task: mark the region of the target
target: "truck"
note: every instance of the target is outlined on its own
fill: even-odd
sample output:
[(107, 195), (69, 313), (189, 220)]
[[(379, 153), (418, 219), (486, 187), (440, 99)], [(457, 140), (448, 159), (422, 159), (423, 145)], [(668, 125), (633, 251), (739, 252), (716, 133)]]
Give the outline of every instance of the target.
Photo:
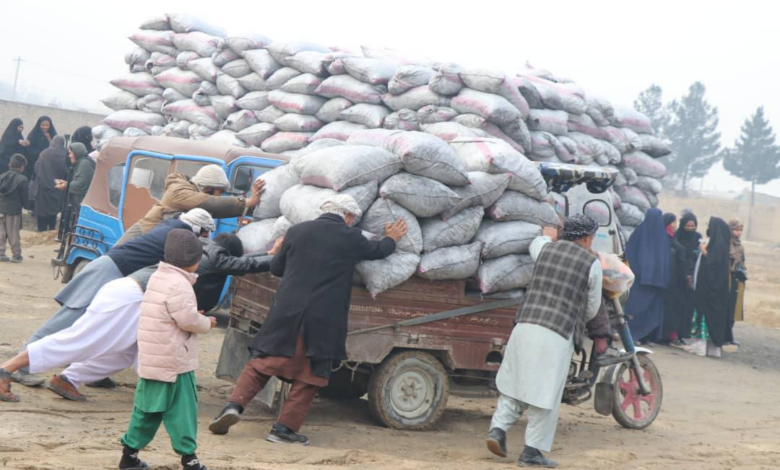
[[(340, 399), (359, 398), (367, 394), (371, 414), (380, 424), (401, 429), (425, 429), (433, 427), (444, 411), (450, 393), (483, 393), (491, 389), (511, 331), (519, 298), (484, 298), (467, 290), (467, 281), (430, 281), (414, 278), (374, 299), (363, 288), (355, 287), (349, 312), (348, 359), (341, 364), (321, 396)], [(60, 237), (61, 246), (52, 262), (65, 284), (92, 260), (105, 254), (131, 225), (138, 221), (163, 196), (165, 178), (173, 172), (193, 176), (203, 165), (216, 164), (224, 168), (232, 185), (228, 194), (246, 194), (257, 176), (287, 162), (288, 157), (216, 143), (163, 137), (113, 138), (98, 156), (95, 175), (85, 199)], [(634, 429), (648, 426), (657, 417), (662, 395), (660, 376), (648, 356), (650, 351), (638, 348), (634, 363), (599, 371), (583, 357), (574, 362), (563, 400), (574, 405), (588, 399), (595, 388), (597, 412), (611, 413), (623, 425)], [(588, 213), (601, 223), (593, 249), (609, 253), (622, 253), (623, 241), (608, 189), (615, 177), (614, 170), (545, 163), (538, 167), (550, 187), (558, 213)], [(265, 273), (226, 281), (220, 304), (229, 307), (229, 320), (216, 371), (217, 377), (236, 381), (248, 357), (248, 343), (263, 323), (279, 280)], [(284, 400), (285, 388), (272, 381), (263, 393), (266, 404)], [(238, 231), (248, 218), (218, 219), (216, 233)], [(614, 310), (618, 321), (622, 319), (618, 304)], [(627, 348), (633, 348), (633, 341), (623, 340)]]
[[(431, 281), (413, 277), (402, 284), (374, 298), (363, 288), (354, 286), (348, 315), (347, 358), (334, 370), (328, 386), (320, 391), (320, 396), (337, 399), (356, 399), (367, 395), (370, 415), (381, 425), (398, 429), (425, 430), (435, 425), (445, 410), (450, 393), (483, 393), (495, 388), (495, 378), (513, 327), (519, 298), (483, 297), (467, 289), (468, 281)], [(629, 336), (623, 340), (629, 350), (636, 353), (631, 361), (600, 371), (584, 351), (581, 357), (573, 359), (563, 401), (572, 405), (587, 401), (596, 389), (596, 410), (603, 414), (612, 414), (623, 427), (638, 429), (648, 426), (657, 417), (662, 392), (660, 375), (649, 357), (649, 349), (635, 349)], [(552, 192), (556, 210), (563, 215), (585, 212), (600, 223), (593, 249), (605, 253), (622, 254), (624, 242), (608, 189), (616, 176), (614, 170), (548, 163), (538, 165)], [(217, 377), (231, 381), (236, 381), (249, 357), (248, 344), (265, 320), (280, 280), (267, 273), (242, 276), (235, 280), (228, 325), (217, 367)], [(266, 405), (278, 404), (284, 397), (286, 386), (271, 381), (263, 392)], [(619, 302), (615, 301), (611, 308), (617, 324), (628, 332)]]

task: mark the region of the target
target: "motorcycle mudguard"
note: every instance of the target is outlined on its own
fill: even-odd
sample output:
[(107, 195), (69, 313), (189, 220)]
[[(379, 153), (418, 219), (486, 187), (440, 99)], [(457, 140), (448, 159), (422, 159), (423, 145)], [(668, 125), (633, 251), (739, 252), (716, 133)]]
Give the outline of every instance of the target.
[(617, 364), (608, 367), (601, 375), (595, 387), (594, 408), (598, 413), (606, 416), (611, 414), (614, 404), (614, 379), (621, 364)]
[(612, 413), (614, 402), (614, 383), (600, 382), (596, 384), (595, 392), (594, 407), (596, 412), (602, 415), (607, 416)]

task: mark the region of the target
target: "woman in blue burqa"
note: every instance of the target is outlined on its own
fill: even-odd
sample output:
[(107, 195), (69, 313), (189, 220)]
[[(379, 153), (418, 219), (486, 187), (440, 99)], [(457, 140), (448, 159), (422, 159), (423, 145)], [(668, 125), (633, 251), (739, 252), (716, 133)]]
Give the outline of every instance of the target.
[(635, 283), (631, 289), (625, 310), (630, 317), (628, 323), (633, 339), (637, 342), (655, 342), (663, 339), (663, 321), (666, 290), (670, 279), (670, 244), (663, 218), (662, 211), (653, 207), (647, 213), (645, 219), (632, 234), (626, 246), (626, 255), (629, 265), (635, 276)]

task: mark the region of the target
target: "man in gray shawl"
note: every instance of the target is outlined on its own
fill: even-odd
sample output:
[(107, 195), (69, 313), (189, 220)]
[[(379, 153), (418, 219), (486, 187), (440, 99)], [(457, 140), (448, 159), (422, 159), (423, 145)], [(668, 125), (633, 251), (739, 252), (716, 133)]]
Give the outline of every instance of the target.
[(533, 277), (519, 308), (514, 327), (496, 381), (500, 394), (487, 440), (488, 449), (497, 456), (506, 457), (506, 432), (527, 409), (528, 415), (524, 449), (518, 460), (519, 466), (554, 468), (557, 463), (544, 457), (541, 451), (550, 452), (555, 434), (561, 400), (573, 351), (581, 347), (582, 336), (586, 322), (595, 316), (601, 303), (602, 273), (599, 261), (590, 251), (599, 224), (587, 215), (575, 215), (564, 221), (562, 241), (557, 241), (557, 229), (545, 228), (542, 236), (535, 238), (530, 247), (530, 253), (535, 263)]

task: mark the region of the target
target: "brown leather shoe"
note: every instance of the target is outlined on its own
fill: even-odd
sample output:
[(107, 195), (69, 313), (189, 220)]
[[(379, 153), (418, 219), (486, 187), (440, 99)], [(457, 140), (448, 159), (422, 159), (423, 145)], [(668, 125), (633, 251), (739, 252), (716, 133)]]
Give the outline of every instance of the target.
[(0, 369), (0, 401), (9, 402), (20, 402), (20, 397), (11, 392), (11, 381), (10, 374), (4, 369)]
[(87, 400), (86, 396), (82, 395), (70, 381), (63, 375), (55, 375), (50, 380), (47, 386), (50, 390), (64, 398), (74, 401), (82, 402)]

